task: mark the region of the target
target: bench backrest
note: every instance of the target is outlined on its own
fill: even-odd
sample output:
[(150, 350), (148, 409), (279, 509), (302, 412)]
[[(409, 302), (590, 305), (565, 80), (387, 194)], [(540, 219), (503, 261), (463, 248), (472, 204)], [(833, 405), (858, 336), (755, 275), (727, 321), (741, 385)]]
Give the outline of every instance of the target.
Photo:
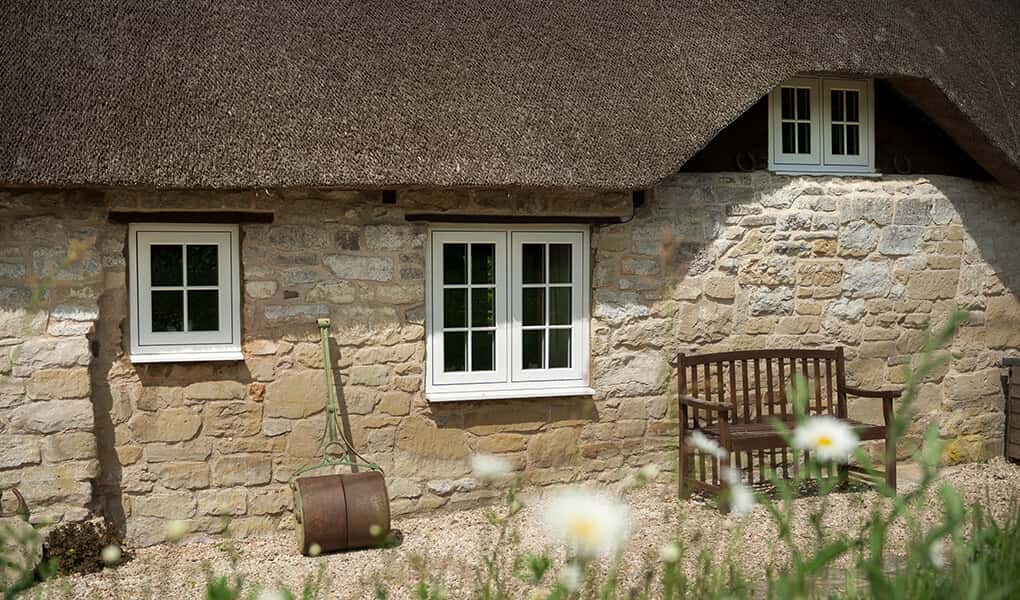
[[(792, 387), (795, 375), (801, 375), (806, 379), (809, 392), (808, 413), (846, 417), (845, 372), (843, 347), (831, 349), (791, 349), (757, 350), (700, 354), (677, 354), (676, 361), (679, 393), (731, 405), (730, 423), (768, 422), (771, 417), (794, 417)], [(711, 422), (716, 415), (703, 414)]]

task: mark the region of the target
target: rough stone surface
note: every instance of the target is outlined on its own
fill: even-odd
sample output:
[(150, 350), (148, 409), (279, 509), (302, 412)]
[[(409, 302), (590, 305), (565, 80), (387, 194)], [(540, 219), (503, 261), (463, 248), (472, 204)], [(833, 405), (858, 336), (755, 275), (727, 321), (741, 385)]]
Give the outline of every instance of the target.
[[(648, 461), (672, 469), (675, 452), (675, 381), (668, 361), (677, 353), (757, 348), (845, 346), (851, 383), (871, 387), (902, 384), (903, 355), (919, 350), (927, 323), (941, 323), (954, 307), (965, 308), (969, 319), (952, 345), (949, 363), (927, 381), (906, 446), (931, 422), (951, 447), (953, 460), (981, 459), (1001, 451), (1004, 429), (997, 363), (1002, 356), (1020, 354), (1020, 198), (996, 185), (946, 177), (794, 178), (757, 173), (679, 174), (658, 186), (631, 221), (592, 228), (591, 383), (595, 396), (428, 404), (424, 397), (427, 228), (405, 220), (408, 211), (506, 214), (509, 201), (515, 214), (631, 214), (627, 196), (593, 208), (590, 197), (561, 192), (419, 190), (402, 194), (398, 205), (383, 205), (377, 193), (318, 190), (195, 192), (125, 190), (85, 192), (0, 191), (0, 257), (0, 481), (17, 481), (39, 513), (58, 520), (87, 518), (92, 507), (126, 518), (130, 543), (161, 542), (166, 519), (185, 518), (200, 535), (220, 531), (222, 516), (233, 518), (238, 534), (292, 527), (288, 483), (295, 470), (317, 459), (325, 417), (325, 388), (315, 318), (332, 317), (333, 366), (344, 429), (363, 453), (386, 470), (396, 513), (488, 501), (473, 485), (467, 460), (472, 453), (494, 453), (506, 458), (531, 486), (576, 480), (613, 483)], [(242, 332), (245, 361), (132, 365), (123, 353), (127, 326), (126, 226), (108, 223), (108, 210), (204, 209), (211, 206), (275, 211), (274, 224), (242, 224)], [(50, 274), (54, 283), (33, 307), (33, 276)], [(874, 417), (871, 403), (852, 407)], [(69, 251), (75, 264), (60, 268)]]

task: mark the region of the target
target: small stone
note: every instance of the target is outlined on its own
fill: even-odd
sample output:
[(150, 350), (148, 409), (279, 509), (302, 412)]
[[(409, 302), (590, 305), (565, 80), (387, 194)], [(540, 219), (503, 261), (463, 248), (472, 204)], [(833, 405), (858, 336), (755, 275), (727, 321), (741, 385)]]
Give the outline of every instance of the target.
[(72, 430), (92, 431), (94, 424), (92, 400), (59, 400), (53, 401), (35, 402), (17, 407), (14, 411), (11, 420), (13, 431), (49, 434)]
[(244, 437), (258, 434), (261, 430), (263, 406), (256, 403), (237, 401), (233, 402), (210, 402), (203, 407), (203, 435), (216, 436), (231, 436)]
[(184, 391), (184, 397), (190, 400), (208, 401), (219, 400), (242, 400), (246, 397), (247, 387), (245, 384), (235, 381), (205, 381), (192, 384), (187, 386)]
[(345, 281), (330, 281), (316, 283), (314, 287), (307, 293), (306, 297), (309, 302), (319, 302), (331, 304), (344, 304), (354, 302), (356, 298), (356, 290), (353, 284)]
[(882, 254), (890, 256), (906, 256), (914, 254), (920, 251), (921, 246), (926, 228), (917, 226), (891, 226), (883, 229), (878, 247), (878, 251)]
[(46, 369), (34, 371), (28, 381), (26, 388), (27, 394), (30, 399), (37, 400), (88, 398), (90, 390), (90, 382), (88, 370), (84, 368), (74, 368), (72, 369)]
[(838, 252), (839, 256), (856, 257), (866, 256), (877, 248), (879, 240), (879, 229), (872, 224), (862, 221), (856, 221), (846, 225), (840, 230), (838, 240)]
[(725, 300), (732, 300), (735, 296), (735, 282), (733, 278), (727, 277), (711, 277), (706, 279), (703, 286), (704, 294), (710, 298)]
[(210, 483), (209, 465), (205, 462), (170, 462), (149, 466), (150, 470), (156, 475), (161, 486), (171, 489), (199, 489), (208, 487)]
[(132, 515), (155, 517), (166, 519), (187, 519), (195, 516), (196, 502), (192, 492), (164, 492), (162, 493), (153, 493), (132, 497)]
[(5, 435), (0, 436), (0, 469), (10, 469), (28, 465), (39, 464), (41, 460), (39, 445), (39, 438), (35, 436), (17, 435)]
[(324, 257), (324, 263), (341, 279), (355, 280), (388, 281), (393, 279), (394, 266), (392, 258), (355, 255), (332, 255)]
[(252, 281), (245, 283), (245, 291), (248, 296), (255, 299), (266, 299), (275, 295), (279, 285), (274, 281)]
[(197, 509), (199, 514), (214, 516), (239, 516), (247, 513), (247, 492), (242, 488), (220, 490), (211, 490), (199, 492), (197, 496)]
[(136, 440), (140, 442), (174, 442), (190, 440), (196, 436), (202, 424), (201, 416), (186, 408), (171, 408), (162, 410), (158, 414), (146, 413), (137, 413), (130, 422), (130, 428)]
[(852, 298), (866, 298), (883, 297), (888, 293), (891, 287), (890, 267), (887, 263), (869, 262), (847, 263), (843, 283), (843, 288)]
[(272, 460), (270, 456), (262, 454), (239, 454), (223, 456), (213, 459), (212, 464), (212, 479), (214, 484), (219, 487), (238, 486), (249, 486), (265, 484), (271, 480)]
[(749, 311), (752, 316), (781, 315), (791, 315), (794, 311), (794, 296), (793, 289), (789, 287), (780, 287), (775, 289), (757, 288), (751, 292), (748, 302)]
[(97, 454), (96, 436), (91, 432), (67, 432), (59, 434), (46, 436), (42, 442), (42, 454), (48, 463), (54, 463), (72, 460), (80, 460), (96, 458)]

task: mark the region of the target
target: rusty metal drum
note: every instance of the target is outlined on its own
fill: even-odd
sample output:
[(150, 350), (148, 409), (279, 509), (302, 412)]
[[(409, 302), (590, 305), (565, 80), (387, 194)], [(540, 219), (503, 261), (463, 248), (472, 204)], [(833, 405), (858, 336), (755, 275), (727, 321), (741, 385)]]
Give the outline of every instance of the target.
[(297, 478), (293, 484), (296, 536), (299, 549), (306, 556), (311, 554), (312, 545), (318, 545), (320, 552), (325, 552), (379, 546), (390, 536), (390, 507), (384, 477), (379, 471), (370, 470), (365, 472), (304, 477)]

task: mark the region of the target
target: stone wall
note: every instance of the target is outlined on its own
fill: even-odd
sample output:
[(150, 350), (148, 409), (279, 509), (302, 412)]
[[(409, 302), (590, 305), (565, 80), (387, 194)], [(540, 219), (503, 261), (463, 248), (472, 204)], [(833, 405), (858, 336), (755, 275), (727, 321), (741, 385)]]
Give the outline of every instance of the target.
[[(92, 509), (126, 522), (132, 542), (158, 542), (167, 519), (188, 519), (197, 532), (216, 533), (229, 516), (238, 535), (292, 526), (287, 483), (296, 468), (315, 459), (324, 418), (324, 381), (315, 317), (333, 317), (333, 353), (344, 424), (361, 450), (385, 469), (394, 513), (473, 504), (493, 497), (470, 478), (466, 458), (477, 451), (507, 456), (532, 486), (575, 480), (617, 481), (648, 461), (673, 469), (675, 437), (668, 359), (678, 350), (845, 344), (852, 382), (872, 386), (899, 382), (902, 357), (919, 349), (924, 325), (963, 305), (972, 315), (953, 348), (953, 361), (922, 390), (923, 413), (911, 436), (927, 422), (939, 422), (954, 460), (987, 457), (1002, 443), (1003, 417), (996, 362), (1004, 350), (1020, 348), (1019, 198), (997, 186), (950, 178), (799, 179), (758, 174), (679, 175), (656, 189), (630, 222), (593, 229), (592, 383), (596, 397), (428, 404), (423, 398), (425, 225), (407, 223), (407, 212), (506, 214), (630, 214), (627, 194), (405, 191), (394, 206), (370, 192), (0, 192), (2, 324), (0, 371), (0, 484), (19, 484), (41, 515), (76, 520)], [(107, 222), (108, 210), (272, 209), (273, 224), (242, 224), (244, 362), (132, 365), (126, 358), (126, 226)], [(25, 309), (48, 263), (57, 271), (35, 313)], [(86, 240), (74, 261), (58, 265), (74, 240)], [(857, 416), (875, 418), (873, 405), (853, 407)]]

